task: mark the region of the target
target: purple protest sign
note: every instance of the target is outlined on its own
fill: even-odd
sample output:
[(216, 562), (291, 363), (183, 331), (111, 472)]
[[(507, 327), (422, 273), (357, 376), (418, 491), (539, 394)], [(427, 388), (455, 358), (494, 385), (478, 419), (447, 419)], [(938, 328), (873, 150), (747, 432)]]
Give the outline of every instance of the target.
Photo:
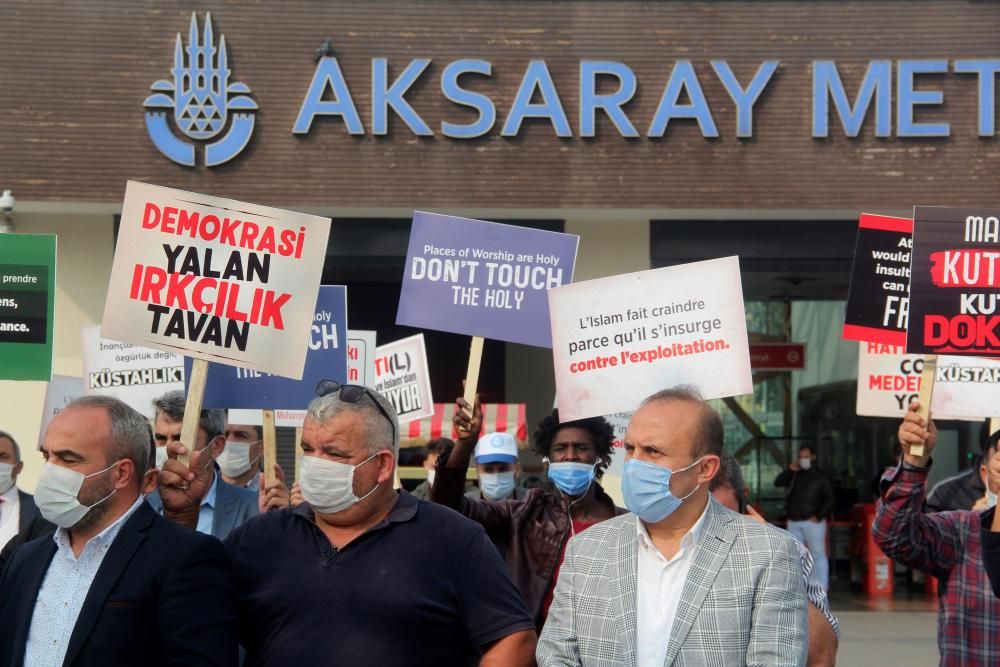
[(579, 240), (579, 236), (430, 213), (415, 212), (413, 220), (396, 324), (551, 348), (547, 290), (571, 282)]

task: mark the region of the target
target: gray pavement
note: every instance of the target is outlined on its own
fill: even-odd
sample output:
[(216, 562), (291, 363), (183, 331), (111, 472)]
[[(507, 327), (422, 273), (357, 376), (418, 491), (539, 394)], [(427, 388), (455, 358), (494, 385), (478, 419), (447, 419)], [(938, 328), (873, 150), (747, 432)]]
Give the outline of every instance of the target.
[(838, 667), (936, 667), (939, 661), (936, 640), (936, 613), (928, 611), (839, 611), (834, 609), (841, 626), (841, 638), (837, 662)]

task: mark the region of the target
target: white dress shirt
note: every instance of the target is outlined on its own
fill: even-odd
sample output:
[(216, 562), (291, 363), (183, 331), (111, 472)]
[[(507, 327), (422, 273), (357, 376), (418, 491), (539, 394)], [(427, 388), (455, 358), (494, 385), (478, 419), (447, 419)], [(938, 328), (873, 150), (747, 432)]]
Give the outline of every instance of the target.
[(145, 500), (141, 494), (134, 504), (117, 520), (87, 542), (79, 557), (74, 556), (68, 531), (60, 528), (52, 535), (58, 549), (50, 564), (37, 597), (25, 649), (23, 667), (50, 667), (63, 664), (70, 639), (82, 607), (96, 575), (107, 553), (124, 524)]
[(19, 507), (20, 499), (16, 485), (0, 496), (0, 550), (20, 531), (19, 520)]
[(704, 523), (708, 504), (705, 511), (682, 539), (680, 550), (669, 561), (654, 545), (642, 521), (636, 517), (638, 535), (637, 616), (636, 655), (638, 667), (663, 667), (668, 650), (668, 644), (678, 605), (690, 566), (694, 559), (699, 533)]

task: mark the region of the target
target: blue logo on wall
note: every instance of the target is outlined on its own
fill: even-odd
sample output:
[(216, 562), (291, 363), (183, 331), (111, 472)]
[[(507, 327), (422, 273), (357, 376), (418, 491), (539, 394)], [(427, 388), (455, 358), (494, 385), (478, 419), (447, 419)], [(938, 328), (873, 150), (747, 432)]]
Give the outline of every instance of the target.
[[(174, 54), (173, 81), (159, 80), (150, 87), (155, 92), (144, 101), (146, 127), (154, 144), (166, 157), (182, 165), (195, 166), (195, 145), (177, 136), (167, 120), (168, 111), (172, 110), (174, 123), (183, 135), (204, 145), (205, 164), (210, 167), (225, 163), (240, 153), (249, 141), (254, 127), (257, 104), (249, 97), (250, 87), (240, 82), (229, 83), (230, 74), (225, 37), (220, 35), (219, 47), (215, 46), (210, 13), (206, 15), (203, 36), (199, 44), (197, 17), (192, 13), (187, 48), (183, 46), (181, 34), (177, 34)], [(210, 142), (224, 130), (231, 116), (228, 131), (219, 139)]]

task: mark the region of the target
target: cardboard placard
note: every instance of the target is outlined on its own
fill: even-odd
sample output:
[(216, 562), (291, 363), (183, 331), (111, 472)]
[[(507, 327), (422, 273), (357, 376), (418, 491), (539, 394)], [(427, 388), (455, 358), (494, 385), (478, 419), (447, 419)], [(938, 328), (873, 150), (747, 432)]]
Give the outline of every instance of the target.
[(26, 380), (49, 381), (52, 376), (54, 305), (56, 285), (56, 235), (0, 234), (0, 380)]
[(100, 337), (100, 325), (92, 325), (81, 329), (81, 341), (83, 353), (83, 389), (85, 394), (112, 396), (121, 400), (145, 416), (151, 418), (156, 415), (151, 401), (170, 391), (185, 390), (185, 375), (184, 358), (173, 352), (145, 347)]
[(434, 404), (432, 396), (423, 333), (377, 347), (376, 353), (374, 389), (387, 397), (395, 409), (401, 425), (434, 414)]
[(579, 236), (430, 213), (415, 212), (411, 232), (396, 324), (551, 348), (546, 290), (572, 281)]
[(130, 181), (127, 185), (102, 328), (102, 336), (215, 362), (301, 379), (330, 229), (330, 219)]
[(84, 395), (83, 378), (59, 375), (53, 375), (46, 388), (39, 438), (39, 448), (42, 445), (47, 427), (52, 418), (60, 412), (63, 408), (74, 400)]
[(913, 242), (910, 311), (906, 343), (906, 352), (917, 353), (998, 357), (1000, 353), (1000, 216), (1000, 209), (955, 208), (918, 206), (915, 210)]
[(860, 216), (842, 337), (846, 339), (905, 346), (909, 302), (910, 267), (913, 219), (865, 214)]
[[(321, 379), (330, 379), (347, 384), (348, 371), (347, 326), (347, 289), (343, 286), (322, 286), (319, 291), (314, 314), (305, 366), (301, 381), (244, 368), (220, 365), (210, 365), (203, 403), (204, 408), (305, 410), (315, 395), (315, 389)], [(186, 358), (185, 365), (189, 370), (192, 361)]]
[[(904, 347), (872, 343), (860, 343), (856, 412), (863, 416), (902, 418), (909, 403), (918, 398), (922, 386), (921, 376), (925, 365), (925, 355), (905, 354)], [(931, 404), (933, 418), (972, 421), (980, 421), (996, 411), (1000, 401), (1000, 361), (973, 357), (945, 356), (937, 356), (935, 372), (935, 386)]]
[[(347, 334), (348, 368), (349, 384), (361, 384), (370, 387), (374, 384), (375, 370), (376, 332), (364, 330), (348, 330)], [(302, 428), (307, 410), (274, 409), (275, 425), (279, 427), (289, 427)], [(262, 426), (262, 411), (258, 409), (230, 409), (228, 415), (229, 423)]]
[(572, 420), (630, 410), (646, 396), (675, 385), (693, 385), (707, 399), (746, 394), (753, 391), (747, 334), (738, 257), (728, 257), (565, 285), (549, 291), (557, 397), (561, 420)]

